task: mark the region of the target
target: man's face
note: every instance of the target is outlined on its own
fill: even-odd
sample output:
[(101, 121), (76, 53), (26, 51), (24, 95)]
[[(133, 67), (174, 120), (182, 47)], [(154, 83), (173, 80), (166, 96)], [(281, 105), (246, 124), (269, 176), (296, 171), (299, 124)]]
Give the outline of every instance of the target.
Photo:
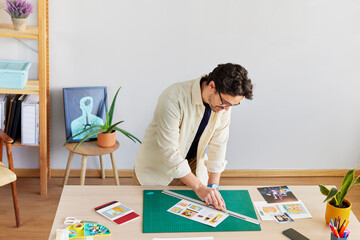
[(216, 91), (210, 95), (209, 98), (209, 104), (212, 111), (217, 112), (224, 110), (229, 110), (231, 106), (235, 106), (240, 104), (240, 101), (245, 97), (243, 96), (236, 96), (234, 97), (230, 95), (220, 93)]

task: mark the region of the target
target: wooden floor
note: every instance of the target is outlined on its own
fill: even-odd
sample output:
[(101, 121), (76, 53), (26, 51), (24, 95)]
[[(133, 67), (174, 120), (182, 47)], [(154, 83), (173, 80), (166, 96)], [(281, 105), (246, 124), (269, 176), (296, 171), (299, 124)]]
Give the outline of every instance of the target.
[[(0, 239), (8, 240), (15, 239), (32, 239), (36, 240), (43, 239), (48, 239), (52, 224), (60, 198), (62, 190), (62, 178), (53, 178), (49, 180), (49, 188), (47, 196), (39, 196), (39, 178), (19, 178), (17, 182), (21, 220), (21, 228), (16, 228), (15, 219), (12, 202), (10, 185), (5, 186), (0, 188)], [(223, 178), (220, 185), (249, 185), (268, 186), (291, 185), (316, 185), (320, 184), (331, 185), (335, 185), (338, 187), (342, 180), (340, 177), (303, 177), (299, 178)], [(353, 204), (353, 211), (359, 220), (360, 218), (360, 187), (353, 188), (348, 197)], [(114, 185), (114, 179), (86, 178), (85, 185)], [(129, 178), (120, 178), (120, 185), (131, 185), (133, 180)], [(69, 178), (68, 185), (79, 184), (79, 178)]]

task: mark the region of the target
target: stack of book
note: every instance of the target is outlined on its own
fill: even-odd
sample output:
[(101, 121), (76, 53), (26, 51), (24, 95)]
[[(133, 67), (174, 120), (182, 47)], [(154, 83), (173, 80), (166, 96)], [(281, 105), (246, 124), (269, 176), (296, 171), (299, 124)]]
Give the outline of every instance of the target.
[(39, 95), (28, 95), (18, 94), (16, 95), (0, 94), (0, 125), (1, 129), (5, 132), (15, 141), (20, 138), (23, 145), (35, 145), (39, 144)]

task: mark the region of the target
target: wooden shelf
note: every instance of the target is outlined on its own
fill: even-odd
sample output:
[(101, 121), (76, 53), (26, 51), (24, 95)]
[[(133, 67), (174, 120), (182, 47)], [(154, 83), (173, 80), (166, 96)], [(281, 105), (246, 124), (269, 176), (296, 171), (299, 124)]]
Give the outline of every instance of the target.
[(22, 89), (12, 89), (0, 88), (0, 93), (15, 94), (26, 94), (39, 95), (39, 81), (37, 80), (28, 80), (24, 88)]
[(12, 24), (0, 24), (0, 36), (5, 37), (25, 38), (32, 39), (38, 39), (38, 27), (36, 26), (27, 26), (25, 31), (15, 31)]
[(19, 139), (17, 140), (11, 145), (14, 146), (29, 147), (39, 147), (39, 145), (25, 145), (21, 144), (21, 140)]
[[(10, 89), (0, 88), (0, 93), (5, 94), (26, 94), (39, 95), (39, 135), (40, 143), (37, 145), (22, 145), (21, 141), (17, 141), (11, 146), (18, 146), (39, 147), (40, 181), (40, 195), (47, 195), (47, 189), (48, 177), (50, 177), (50, 137), (49, 133), (50, 129), (50, 108), (49, 71), (49, 11), (49, 0), (37, 0), (37, 26), (27, 26), (25, 31), (16, 31), (12, 24), (6, 24), (0, 23), (0, 37), (6, 37), (28, 39), (33, 39), (37, 40), (38, 46), (38, 76), (39, 74), (38, 80), (29, 80), (23, 89)], [(1, 163), (2, 156), (0, 156), (0, 161)], [(3, 48), (6, 46), (0, 46)], [(17, 149), (20, 151), (23, 149)]]

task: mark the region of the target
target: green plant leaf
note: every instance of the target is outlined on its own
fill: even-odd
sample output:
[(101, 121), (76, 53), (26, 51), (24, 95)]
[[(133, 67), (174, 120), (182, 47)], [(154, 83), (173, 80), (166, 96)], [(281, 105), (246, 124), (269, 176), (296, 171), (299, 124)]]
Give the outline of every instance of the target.
[(338, 190), (337, 189), (333, 187), (333, 189), (332, 187), (327, 197), (324, 201), (325, 202), (333, 198), (338, 192)]
[(328, 195), (330, 192), (330, 190), (326, 187), (323, 185), (319, 185), (320, 190), (321, 194), (326, 195), (324, 196), (328, 196)]
[(360, 185), (360, 176), (358, 176), (354, 182), (352, 184), (348, 191), (348, 193), (351, 189), (353, 187), (357, 185)]
[(107, 129), (106, 133), (111, 133), (117, 125), (125, 121), (120, 121), (112, 125)]
[(343, 200), (348, 192), (349, 188), (354, 180), (355, 169), (352, 169), (351, 171), (350, 169), (343, 179), (343, 181), (338, 196), (336, 196), (337, 204), (341, 205), (343, 201)]
[(109, 119), (108, 114), (108, 110), (107, 101), (105, 101), (105, 117), (106, 117), (105, 121), (105, 125), (108, 126), (109, 124), (108, 123)]
[(64, 147), (66, 143), (67, 143), (75, 137), (86, 132), (91, 130), (95, 128), (101, 128), (103, 131), (104, 125), (94, 125), (90, 127), (71, 137), (64, 143)]
[(354, 181), (355, 169), (351, 169), (353, 170), (349, 170), (347, 174), (345, 176), (342, 183), (341, 190), (346, 189), (347, 191), (347, 189), (351, 184)]
[(116, 100), (119, 92), (121, 88), (122, 87), (119, 87), (113, 99), (112, 104), (111, 103), (110, 109), (108, 113), (109, 120), (108, 123), (109, 127), (112, 124), (113, 114), (115, 106)]
[(360, 185), (360, 176), (358, 176), (355, 181), (354, 180), (353, 186), (358, 185)]
[(114, 127), (114, 129), (122, 133), (130, 139), (135, 142), (135, 140), (139, 142), (140, 144), (141, 142), (141, 141), (133, 135), (130, 133), (124, 130), (117, 127)]
[(103, 131), (103, 129), (98, 129), (96, 130), (95, 130), (86, 135), (74, 148), (74, 150), (82, 143), (89, 138), (93, 136), (99, 134), (97, 133), (102, 133)]

